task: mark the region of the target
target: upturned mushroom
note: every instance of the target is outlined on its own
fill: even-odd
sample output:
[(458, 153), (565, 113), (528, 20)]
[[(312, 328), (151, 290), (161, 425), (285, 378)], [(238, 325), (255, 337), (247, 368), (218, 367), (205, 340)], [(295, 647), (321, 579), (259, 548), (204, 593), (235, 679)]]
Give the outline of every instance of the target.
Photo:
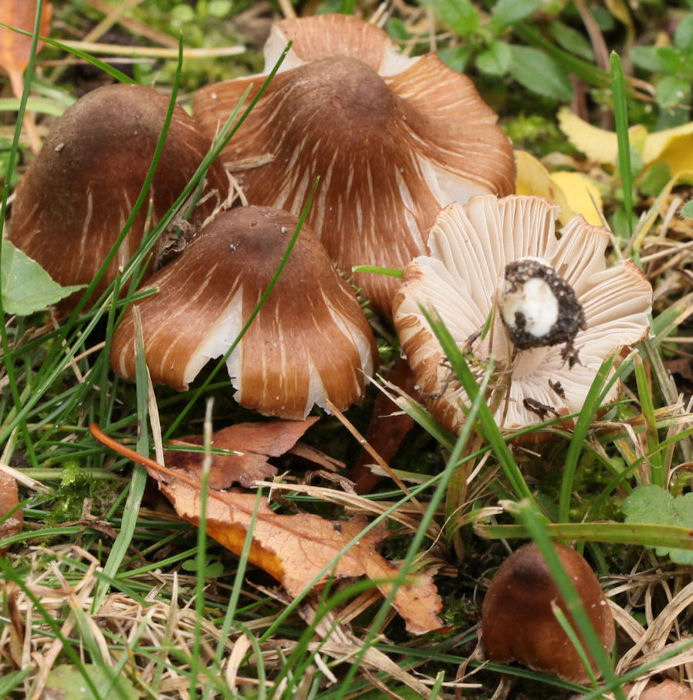
[[(501, 663), (517, 661), (535, 670), (550, 672), (572, 682), (588, 682), (590, 677), (577, 652), (553, 613), (552, 604), (557, 604), (575, 629), (574, 622), (539, 550), (532, 542), (519, 548), (502, 563), (488, 588), (482, 607), (482, 641), (489, 659)], [(575, 588), (604, 649), (610, 651), (615, 641), (615, 632), (613, 618), (596, 576), (584, 558), (570, 547), (555, 542), (556, 553)]]
[[(97, 89), (85, 95), (59, 119), (16, 190), (8, 236), (13, 243), (45, 268), (54, 280), (64, 285), (90, 283), (118, 237), (141, 190), (163, 127), (169, 99), (150, 88), (137, 85), (115, 85)], [(149, 202), (143, 206), (96, 289), (97, 294), (103, 291), (140, 245), (146, 226), (154, 227), (181, 193), (210, 148), (210, 140), (201, 134), (190, 117), (181, 108), (176, 107), (149, 193)], [(228, 194), (228, 177), (219, 165), (214, 164), (208, 173), (206, 188), (190, 222), (193, 228), (201, 223)], [(171, 241), (161, 237), (156, 255), (161, 258)], [(73, 304), (79, 295), (72, 295), (63, 305)]]
[[(304, 418), (315, 404), (326, 408), (328, 400), (342, 411), (362, 398), (367, 376), (373, 375), (377, 355), (373, 334), (353, 292), (339, 276), (324, 249), (308, 227), (304, 226), (278, 281), (243, 338), (227, 359), (227, 367), (239, 404), (268, 415), (294, 419)], [(222, 213), (206, 226), (181, 256), (153, 275), (145, 285), (159, 289), (158, 293), (137, 303), (142, 319), (146, 359), (153, 380), (183, 391), (209, 360), (225, 354), (249, 318), (276, 271), (297, 224), (297, 218), (286, 212), (265, 207), (247, 206)], [(134, 380), (135, 373), (133, 308), (129, 309), (114, 336), (110, 361), (117, 374)]]
[[(440, 207), (481, 193), (510, 194), (514, 189), (514, 162), (510, 142), (496, 123), (497, 115), (482, 101), (471, 80), (444, 65), (433, 52), (413, 59), (400, 53), (384, 31), (356, 17), (341, 14), (282, 20), (274, 24), (265, 47), (265, 74), (273, 67), (289, 39), (294, 42), (278, 73), (222, 155), (224, 165), (238, 178), (250, 203), (282, 208), (298, 214), (308, 189), (318, 174), (322, 179), (308, 219), (333, 260), (348, 274), (355, 264), (400, 268), (425, 249), (426, 233)], [(258, 75), (208, 86), (196, 93), (194, 114), (204, 133), (213, 136), (250, 84), (259, 87)], [(353, 276), (376, 307), (389, 314), (391, 298), (399, 282), (391, 277), (364, 273)]]
[[(494, 359), (498, 386), (504, 385), (503, 398), (497, 402), (495, 416), (500, 426), (509, 431), (580, 411), (598, 369), (605, 359), (641, 341), (647, 334), (653, 289), (639, 268), (630, 260), (606, 268), (605, 251), (611, 236), (605, 228), (590, 226), (580, 216), (569, 221), (558, 239), (554, 228), (558, 209), (542, 198), (528, 196), (474, 197), (465, 205), (453, 204), (441, 211), (428, 237), (429, 255), (416, 258), (404, 269), (404, 282), (393, 302), (393, 316), (402, 347), (416, 377), (418, 388), (432, 414), (449, 430), (459, 431), (464, 422), (468, 397), (452, 372), (441, 347), (420, 307), (435, 311), (445, 323), (462, 352), (466, 354), (471, 371), (479, 377), (490, 359)], [(612, 402), (619, 394), (619, 384), (615, 382), (604, 399)]]

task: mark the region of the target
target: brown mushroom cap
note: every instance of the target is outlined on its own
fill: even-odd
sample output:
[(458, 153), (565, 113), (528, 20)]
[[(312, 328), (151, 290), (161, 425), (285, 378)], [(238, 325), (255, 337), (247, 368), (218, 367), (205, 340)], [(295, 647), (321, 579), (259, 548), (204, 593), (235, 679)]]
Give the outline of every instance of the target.
[[(304, 226), (286, 265), (268, 299), (240, 343), (226, 361), (238, 403), (269, 415), (295, 419), (305, 417), (315, 403), (324, 407), (328, 398), (341, 411), (361, 399), (367, 376), (373, 373), (377, 355), (373, 334), (353, 292), (339, 276), (324, 249), (309, 228)], [(150, 278), (145, 286), (159, 288), (159, 293), (138, 303), (141, 312), (147, 362), (153, 381), (184, 390), (210, 358), (223, 356), (248, 319), (277, 270), (297, 223), (295, 215), (265, 207), (241, 207), (219, 215), (204, 228), (182, 255)], [(129, 310), (115, 333), (110, 361), (118, 375), (135, 379), (133, 309)]]
[[(554, 616), (551, 605), (555, 602), (574, 627), (574, 620), (568, 611), (539, 550), (533, 542), (519, 548), (501, 564), (488, 589), (482, 607), (482, 640), (488, 656), (491, 660), (502, 663), (515, 660), (536, 670), (551, 672), (573, 682), (588, 682), (589, 676), (572, 644)], [(615, 641), (615, 630), (611, 612), (595, 574), (582, 556), (571, 548), (558, 543), (553, 544), (564, 568), (576, 589), (605, 650), (610, 651)]]
[[(265, 48), (265, 71), (269, 71), (289, 39), (295, 41), (278, 74), (222, 155), (225, 166), (237, 176), (250, 203), (283, 208), (298, 214), (315, 176), (322, 177), (308, 220), (337, 264), (349, 274), (353, 265), (367, 264), (399, 268), (424, 251), (425, 235), (439, 209), (452, 201), (463, 201), (478, 193), (509, 194), (514, 189), (514, 163), (510, 142), (496, 123), (497, 115), (482, 101), (470, 79), (445, 66), (433, 53), (411, 59), (400, 54), (385, 32), (364, 21), (349, 15), (321, 15), (275, 23)], [(261, 81), (257, 76), (222, 82), (199, 90), (195, 99), (195, 116), (203, 131), (210, 136), (221, 126), (251, 81), (256, 91)], [(354, 277), (377, 308), (388, 313), (398, 281), (381, 275), (359, 274)]]
[[(9, 239), (48, 271), (52, 278), (63, 285), (88, 284), (93, 278), (118, 236), (134, 205), (146, 176), (163, 126), (169, 100), (152, 89), (137, 85), (115, 85), (97, 89), (84, 96), (61, 117), (47, 138), (41, 151), (18, 186), (10, 224)], [(178, 106), (174, 113), (149, 194), (152, 207), (150, 229), (165, 214), (185, 187), (209, 149), (211, 141), (199, 132), (191, 118)], [(146, 201), (96, 290), (101, 293), (138, 248), (144, 233), (149, 207)], [(214, 191), (219, 195), (202, 200), (190, 223), (200, 225), (229, 190), (227, 177), (219, 165), (213, 164), (208, 173), (207, 193)], [(80, 293), (70, 298), (73, 305)]]

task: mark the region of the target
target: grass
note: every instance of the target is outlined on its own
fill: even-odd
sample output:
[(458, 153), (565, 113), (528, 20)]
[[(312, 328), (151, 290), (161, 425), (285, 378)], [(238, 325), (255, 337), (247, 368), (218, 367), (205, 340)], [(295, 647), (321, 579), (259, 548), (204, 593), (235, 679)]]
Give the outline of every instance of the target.
[[(641, 113), (649, 79), (656, 84), (665, 74), (633, 75), (626, 60), (632, 39), (616, 25), (610, 27), (606, 9), (595, 19), (614, 48), (608, 72), (555, 42), (542, 15), (530, 14), (492, 39), (531, 46), (579, 78), (593, 122), (614, 120), (619, 160), (610, 167), (584, 161), (566, 141), (548, 144), (536, 133), (537, 152), (550, 152), (546, 162), (590, 174), (600, 186), (606, 217), (620, 236), (615, 242), (641, 265), (655, 288), (652, 336), (627, 357), (606, 360), (571, 431), (556, 418), (540, 426), (553, 434), (552, 442), (524, 448), (499, 428), (486, 401), (495, 374), (491, 364), (479, 381), (434, 310), (426, 310), (452, 370), (472, 401), (460, 436), (451, 435), (421, 406), (381, 382), (419, 426), (390, 465), (406, 486), (384, 478), (374, 493), (358, 496), (343, 490), (335, 473), (308, 474), (303, 460), (285, 454), (271, 503), (281, 512), (313, 512), (333, 519), (362, 514), (369, 523), (340, 553), (383, 522), (393, 531), (385, 553), (402, 564), (387, 597), (379, 598), (371, 581), (336, 581), (292, 599), (250, 560), (251, 536), (235, 558), (197, 529), (180, 521), (147, 486), (146, 472), (93, 440), (87, 426), (95, 421), (113, 438), (162, 462), (162, 440), (185, 433), (206, 433), (203, 455), (210, 456), (210, 427), (256, 419), (230, 399), (227, 381), (217, 378), (225, 357), (182, 395), (150, 384), (141, 345), (134, 387), (114, 377), (107, 363), (112, 335), (127, 304), (143, 294), (137, 290), (157, 237), (174, 220), (222, 148), (233, 138), (273, 74), (250, 102), (247, 93), (221, 130), (210, 153), (166, 217), (151, 228), (136, 255), (100, 299), (87, 303), (96, 281), (85, 292), (78, 311), (59, 321), (49, 312), (7, 319), (0, 329), (3, 363), (0, 375), (0, 460), (20, 474), (24, 529), (0, 541), (9, 551), (0, 561), (0, 697), (29, 697), (57, 681), (57, 668), (89, 689), (83, 697), (321, 698), (432, 697), (516, 697), (549, 698), (626, 696), (625, 683), (669, 675), (693, 683), (690, 569), (655, 553), (654, 546), (692, 550), (691, 521), (682, 526), (623, 522), (622, 501), (641, 484), (654, 484), (677, 495), (690, 492), (690, 377), (676, 360), (689, 361), (691, 286), (684, 268), (691, 260), (692, 221), (677, 214), (691, 187), (677, 179), (646, 196), (627, 126)], [(484, 662), (477, 649), (477, 629), (484, 589), (505, 555), (527, 537), (537, 542), (574, 618), (573, 636), (597, 662), (602, 678), (585, 688), (517, 665)], [(76, 43), (52, 40), (37, 61), (30, 59), (23, 96), (0, 102), (2, 114), (17, 109), (0, 127), (0, 142), (10, 133), (4, 183), (15, 183), (30, 160), (20, 126), (27, 107), (39, 112), (38, 125), (46, 128), (73, 100), (70, 74), (40, 64), (45, 54), (58, 61), (68, 54), (97, 68), (103, 80), (134, 80)], [(572, 584), (550, 546), (551, 539), (577, 543), (601, 577), (617, 622), (619, 650), (610, 657), (599, 646)], [(445, 629), (416, 638), (406, 633), (391, 601), (411, 570), (433, 573), (443, 601)], [(472, 54), (467, 67), (508, 125), (523, 111), (553, 125), (557, 102), (537, 95), (509, 74), (484, 73)], [(139, 208), (148, 206), (148, 192), (181, 87), (204, 82), (205, 61), (218, 61), (216, 47), (184, 55), (184, 35), (174, 61), (160, 66), (170, 98), (169, 113), (146, 181), (120, 236), (124, 239)], [(432, 41), (453, 52), (465, 45), (445, 21), (424, 7), (401, 4), (386, 26), (410, 50), (422, 54)], [(305, 439), (326, 454), (350, 463), (356, 459), (377, 391), (373, 387), (364, 405), (346, 413), (351, 432), (334, 417), (324, 416)], [(636, 25), (640, 46), (651, 40), (648, 24), (684, 19), (692, 13), (683, 3), (675, 12), (653, 1), (648, 20)], [(176, 10), (174, 0), (137, 4), (127, 16), (160, 32), (161, 15)], [(495, 3), (488, 2), (471, 37), (478, 54), (487, 47)], [(238, 73), (250, 72), (259, 60), (259, 45), (243, 55), (225, 58)], [(311, 194), (282, 262), (256, 309), (257, 313), (279, 278), (310, 207)], [(383, 358), (399, 355), (389, 328), (378, 338)], [(77, 33), (75, 3), (54, 10)], [(344, 0), (332, 10), (369, 13), (371, 5)], [(618, 402), (604, 406), (608, 388), (619, 379), (625, 384)], [(578, 17), (566, 6), (557, 18), (585, 34)], [(139, 82), (153, 81), (155, 66), (148, 62), (135, 70)], [(220, 20), (218, 30), (237, 43), (233, 24)], [(13, 184), (4, 184), (1, 214), (4, 221)], [(201, 521), (205, 521), (207, 491), (203, 477)], [(252, 528), (266, 486), (259, 486)], [(483, 5), (469, 2), (470, 18)], [(400, 270), (371, 269), (398, 277)], [(314, 581), (332, 571), (330, 561)]]

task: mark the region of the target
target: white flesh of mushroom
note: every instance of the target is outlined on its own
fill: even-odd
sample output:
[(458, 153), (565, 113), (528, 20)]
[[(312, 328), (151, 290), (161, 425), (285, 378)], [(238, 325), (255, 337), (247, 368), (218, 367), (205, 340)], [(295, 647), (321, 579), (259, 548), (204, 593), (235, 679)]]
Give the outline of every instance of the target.
[(558, 320), (559, 312), (558, 300), (550, 286), (545, 280), (532, 277), (513, 291), (511, 283), (505, 281), (500, 298), (499, 304), (505, 323), (511, 328), (516, 328), (516, 314), (521, 314), (525, 321), (524, 330), (537, 338), (543, 337), (549, 333)]

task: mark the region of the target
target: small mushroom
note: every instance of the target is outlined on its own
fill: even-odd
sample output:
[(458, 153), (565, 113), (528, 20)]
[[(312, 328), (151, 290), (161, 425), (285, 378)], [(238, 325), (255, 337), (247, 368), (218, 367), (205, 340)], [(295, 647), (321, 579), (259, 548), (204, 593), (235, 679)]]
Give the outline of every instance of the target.
[[(567, 680), (580, 683), (589, 681), (589, 674), (582, 664), (574, 647), (556, 619), (552, 609), (553, 602), (563, 611), (574, 628), (574, 621), (565, 604), (539, 550), (533, 542), (519, 548), (502, 563), (488, 588), (482, 607), (482, 642), (491, 661), (502, 663), (517, 661), (535, 670), (553, 673)], [(616, 640), (613, 618), (597, 578), (584, 558), (570, 547), (555, 542), (554, 547), (565, 570), (576, 589), (593, 626), (605, 650), (609, 652)]]
[[(496, 123), (498, 117), (482, 100), (470, 79), (444, 65), (433, 52), (413, 59), (400, 54), (385, 32), (354, 16), (335, 14), (283, 20), (274, 24), (265, 47), (265, 74), (273, 67), (289, 38), (294, 42), (278, 73), (222, 156), (225, 166), (238, 178), (250, 203), (282, 208), (299, 214), (306, 192), (318, 174), (322, 179), (308, 219), (335, 262), (348, 274), (354, 265), (367, 264), (400, 269), (416, 255), (425, 252), (425, 235), (440, 208), (453, 201), (465, 201), (472, 195), (486, 193), (504, 195), (514, 191), (514, 162), (510, 142)], [(220, 128), (250, 83), (259, 88), (258, 76), (227, 81), (203, 88), (195, 95), (195, 118), (210, 137)], [(357, 273), (354, 278), (377, 308), (388, 313), (398, 281), (389, 276)]]
[[(329, 399), (341, 411), (361, 399), (367, 377), (373, 374), (377, 355), (373, 334), (353, 292), (339, 276), (324, 249), (309, 228), (304, 226), (286, 265), (269, 297), (236, 349), (228, 356), (227, 367), (239, 404), (268, 415), (302, 420), (316, 403), (325, 408)], [(264, 207), (248, 206), (222, 213), (206, 226), (181, 256), (157, 272), (145, 284), (159, 289), (159, 293), (137, 303), (142, 319), (146, 358), (153, 381), (184, 390), (210, 359), (223, 355), (240, 332), (276, 272), (297, 224), (297, 218), (289, 213)], [(135, 325), (131, 307), (114, 335), (110, 364), (120, 376), (135, 379), (134, 341)]]
[[(65, 285), (90, 283), (119, 235), (141, 190), (163, 126), (169, 100), (152, 89), (137, 85), (115, 85), (97, 89), (85, 95), (60, 118), (17, 188), (8, 237), (18, 247), (44, 267), (55, 281)], [(181, 108), (176, 107), (149, 194), (149, 202), (145, 202), (107, 271), (95, 290), (97, 294), (103, 291), (140, 245), (146, 226), (153, 227), (174, 203), (209, 150), (210, 140), (199, 132), (191, 118)], [(199, 225), (227, 195), (229, 179), (218, 164), (208, 171), (208, 184), (190, 224)], [(65, 306), (75, 305), (78, 293), (69, 298)], [(165, 243), (162, 236), (157, 255), (163, 255)], [(151, 221), (146, 220), (151, 209)]]
[(654, 682), (650, 682), (639, 696), (639, 700), (693, 700), (693, 689), (683, 684), (668, 679), (658, 683)]
[[(419, 306), (434, 310), (443, 320), (476, 376), (481, 376), (489, 359), (495, 360), (495, 381), (501, 395), (494, 415), (499, 424), (508, 431), (580, 411), (593, 380), (603, 361), (642, 340), (648, 331), (653, 289), (632, 260), (607, 268), (604, 255), (611, 236), (606, 229), (589, 225), (579, 216), (567, 223), (559, 240), (555, 231), (556, 208), (540, 197), (510, 196), (499, 200), (489, 195), (472, 198), (466, 205), (452, 204), (439, 213), (428, 239), (429, 256), (416, 257), (404, 270), (404, 281), (393, 303), (393, 317), (403, 349), (415, 374), (419, 390), (432, 414), (448, 429), (458, 433), (464, 422), (468, 398), (450, 368), (440, 345)], [(614, 401), (620, 386), (615, 382), (604, 401)]]

